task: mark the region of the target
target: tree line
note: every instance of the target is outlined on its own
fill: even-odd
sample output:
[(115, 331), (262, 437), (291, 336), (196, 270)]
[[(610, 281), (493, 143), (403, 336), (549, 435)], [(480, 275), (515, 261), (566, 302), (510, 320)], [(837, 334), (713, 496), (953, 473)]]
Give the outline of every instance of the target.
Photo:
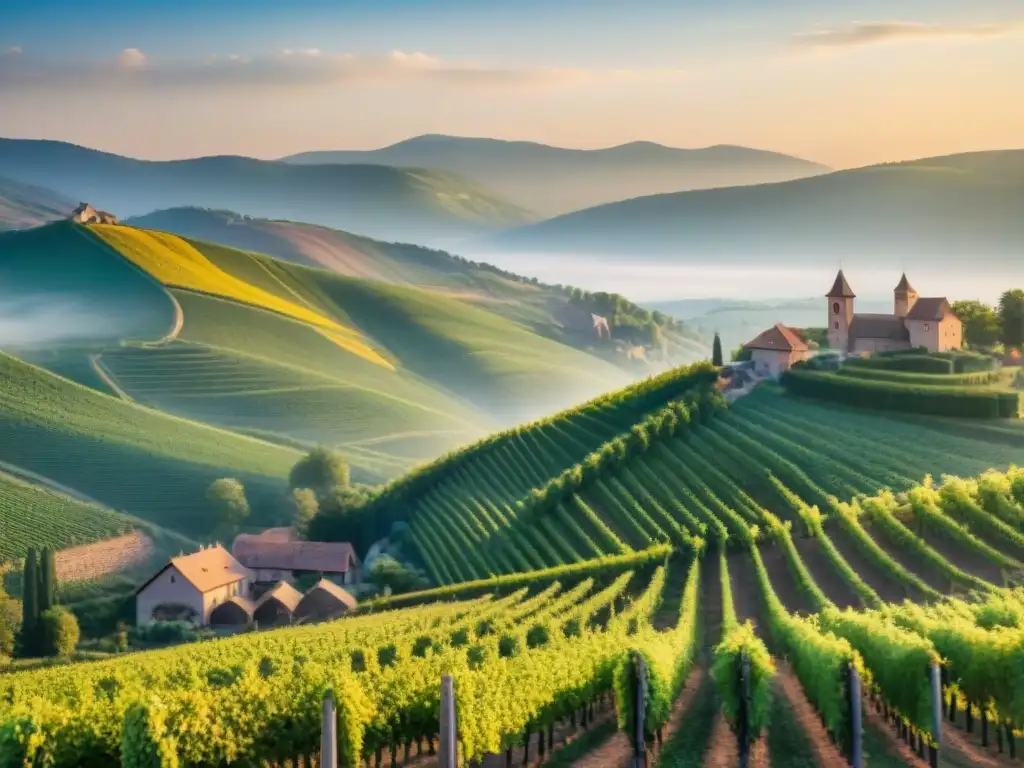
[(952, 304), (953, 311), (962, 322), (965, 345), (973, 349), (993, 350), (1001, 346), (1005, 351), (1018, 350), (1024, 347), (1024, 289), (1012, 289), (1004, 292), (994, 307), (977, 300), (965, 300), (957, 301)]
[(31, 548), (27, 552), (22, 575), (22, 599), (20, 603), (0, 590), (0, 656), (31, 658), (50, 656), (68, 656), (74, 652), (80, 638), (80, 632), (76, 618), (71, 612), (57, 604), (55, 554), (49, 547), (38, 550)]

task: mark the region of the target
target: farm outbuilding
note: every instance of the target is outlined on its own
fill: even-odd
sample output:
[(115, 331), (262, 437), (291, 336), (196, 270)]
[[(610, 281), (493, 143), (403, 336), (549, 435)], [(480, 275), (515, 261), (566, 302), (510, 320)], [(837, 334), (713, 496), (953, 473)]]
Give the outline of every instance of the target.
[(304, 596), (290, 584), (282, 581), (267, 592), (257, 601), (252, 617), (258, 627), (262, 628), (282, 625), (291, 623), (296, 609)]
[(326, 579), (322, 579), (303, 596), (294, 613), (296, 620), (305, 622), (318, 621), (337, 618), (355, 610), (357, 606), (357, 601), (353, 596), (340, 586)]
[(294, 532), (288, 528), (270, 528), (259, 534), (239, 534), (233, 542), (232, 551), (234, 557), (252, 572), (254, 584), (272, 584), (282, 580), (291, 582), (305, 574), (314, 574), (320, 577), (330, 577), (347, 584), (357, 583), (360, 579), (360, 563), (350, 543), (338, 542), (302, 541), (294, 539)]
[(210, 615), (209, 622), (212, 627), (247, 627), (251, 623), (255, 606), (249, 599), (239, 596), (234, 596), (213, 609)]

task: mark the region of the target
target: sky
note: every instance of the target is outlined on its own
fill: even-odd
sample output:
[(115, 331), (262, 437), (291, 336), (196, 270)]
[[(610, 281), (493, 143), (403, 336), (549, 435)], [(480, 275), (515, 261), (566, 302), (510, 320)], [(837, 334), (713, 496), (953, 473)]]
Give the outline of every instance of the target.
[(590, 149), (645, 139), (680, 147), (737, 144), (784, 152), (841, 168), (966, 151), (1024, 147), (1024, 4), (1019, 0), (658, 0), (191, 0), (101, 0), (88, 6), (66, 0), (6, 0), (0, 27), (0, 136), (64, 140), (139, 158), (166, 159), (223, 153), (272, 158), (314, 149), (371, 149), (428, 132), (532, 141)]

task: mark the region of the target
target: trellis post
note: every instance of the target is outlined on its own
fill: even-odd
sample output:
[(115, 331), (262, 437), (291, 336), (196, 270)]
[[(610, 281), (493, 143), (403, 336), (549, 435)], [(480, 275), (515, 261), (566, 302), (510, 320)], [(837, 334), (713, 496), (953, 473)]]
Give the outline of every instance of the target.
[(863, 710), (861, 680), (856, 668), (852, 663), (849, 667), (849, 687), (851, 722), (851, 768), (863, 768), (862, 735), (863, 730), (862, 723)]
[(439, 768), (457, 768), (457, 736), (454, 685), (451, 675), (444, 675), (441, 680), (440, 717), (439, 746)]
[(647, 685), (646, 664), (643, 654), (633, 653), (633, 665), (635, 677), (635, 689), (633, 733), (634, 742), (633, 747), (633, 768), (646, 768), (645, 720), (646, 692)]
[(943, 702), (941, 668), (938, 662), (933, 662), (930, 669), (932, 696), (932, 717), (934, 733), (934, 745), (930, 745), (929, 755), (931, 768), (938, 768), (941, 745), (943, 710)]
[(322, 709), (321, 755), (319, 765), (323, 768), (338, 768), (337, 737), (337, 725), (336, 706), (333, 693), (329, 691), (324, 698)]

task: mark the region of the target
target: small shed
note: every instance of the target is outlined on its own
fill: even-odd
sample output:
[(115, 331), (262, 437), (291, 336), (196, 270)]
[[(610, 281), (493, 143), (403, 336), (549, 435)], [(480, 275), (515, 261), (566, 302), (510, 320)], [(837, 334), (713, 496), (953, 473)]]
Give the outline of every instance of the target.
[(304, 596), (289, 583), (282, 581), (267, 592), (256, 602), (253, 618), (258, 627), (270, 627), (291, 623), (295, 611)]
[(352, 595), (340, 586), (326, 579), (322, 579), (306, 593), (298, 604), (294, 613), (296, 620), (301, 621), (318, 621), (340, 617), (355, 610), (357, 606), (357, 601)]
[(247, 627), (252, 621), (255, 606), (249, 599), (241, 596), (233, 596), (212, 610), (209, 620), (210, 626), (219, 627)]

